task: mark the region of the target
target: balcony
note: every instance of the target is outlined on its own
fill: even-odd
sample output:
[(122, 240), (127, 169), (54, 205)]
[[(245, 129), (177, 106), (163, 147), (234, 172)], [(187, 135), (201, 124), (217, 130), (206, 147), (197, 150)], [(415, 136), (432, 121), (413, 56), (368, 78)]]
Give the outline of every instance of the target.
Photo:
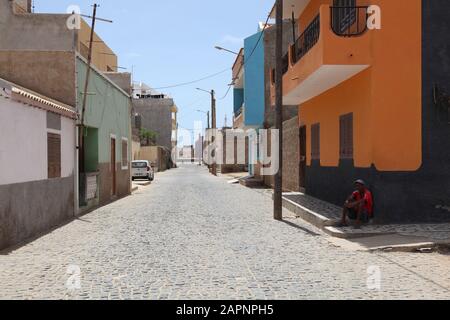
[(287, 55), (283, 60), (284, 64), (283, 89), (283, 105), (299, 105), (321, 94), (347, 80), (371, 66), (370, 41), (371, 36), (367, 29), (367, 7), (331, 7), (327, 5), (322, 5), (318, 14), (312, 21), (291, 47)]

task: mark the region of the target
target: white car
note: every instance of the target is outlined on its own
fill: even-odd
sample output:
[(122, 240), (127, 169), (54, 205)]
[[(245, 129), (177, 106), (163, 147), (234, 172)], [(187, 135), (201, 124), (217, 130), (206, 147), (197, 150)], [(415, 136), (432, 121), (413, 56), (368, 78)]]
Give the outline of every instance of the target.
[(154, 171), (149, 161), (145, 160), (135, 160), (137, 161), (132, 161), (132, 180), (139, 179), (146, 179), (150, 181), (154, 181)]

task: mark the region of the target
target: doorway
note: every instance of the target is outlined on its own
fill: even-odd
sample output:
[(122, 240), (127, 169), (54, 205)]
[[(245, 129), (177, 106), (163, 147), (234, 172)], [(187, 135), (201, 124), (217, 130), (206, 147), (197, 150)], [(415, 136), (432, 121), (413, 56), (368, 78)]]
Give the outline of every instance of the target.
[(111, 196), (116, 196), (117, 191), (116, 190), (116, 139), (112, 137), (111, 138), (111, 158), (110, 167), (112, 184), (111, 187)]
[(299, 132), (299, 141), (300, 147), (299, 145), (300, 150), (299, 155), (299, 186), (304, 189), (306, 186), (306, 159), (307, 161), (306, 152), (306, 135), (307, 133), (306, 126), (301, 126)]

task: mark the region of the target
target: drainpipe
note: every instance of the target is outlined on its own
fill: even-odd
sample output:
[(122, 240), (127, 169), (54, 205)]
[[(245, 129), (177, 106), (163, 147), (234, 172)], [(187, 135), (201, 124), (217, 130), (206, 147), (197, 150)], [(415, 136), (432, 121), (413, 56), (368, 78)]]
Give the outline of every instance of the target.
[(79, 128), (76, 124), (75, 129), (75, 150), (74, 155), (75, 153), (74, 170), (74, 215), (75, 217), (79, 215), (80, 211), (79, 204), (79, 153), (78, 149), (79, 143), (78, 136), (79, 132)]

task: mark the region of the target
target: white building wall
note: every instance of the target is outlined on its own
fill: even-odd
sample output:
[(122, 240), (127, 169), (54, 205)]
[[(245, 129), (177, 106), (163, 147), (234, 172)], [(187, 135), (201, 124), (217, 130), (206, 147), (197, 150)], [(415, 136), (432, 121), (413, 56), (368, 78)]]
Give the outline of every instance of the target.
[(74, 168), (74, 154), (75, 150), (74, 125), (74, 121), (63, 117), (61, 119), (61, 132), (47, 129), (46, 111), (25, 105), (0, 96), (0, 185), (19, 183), (43, 180), (48, 179), (47, 151), (47, 132), (61, 133), (61, 153), (62, 157), (61, 170), (62, 177), (67, 177), (73, 174)]
[(75, 157), (75, 124), (74, 120), (65, 117), (61, 117), (61, 162), (61, 173), (62, 177), (68, 177), (74, 175)]

